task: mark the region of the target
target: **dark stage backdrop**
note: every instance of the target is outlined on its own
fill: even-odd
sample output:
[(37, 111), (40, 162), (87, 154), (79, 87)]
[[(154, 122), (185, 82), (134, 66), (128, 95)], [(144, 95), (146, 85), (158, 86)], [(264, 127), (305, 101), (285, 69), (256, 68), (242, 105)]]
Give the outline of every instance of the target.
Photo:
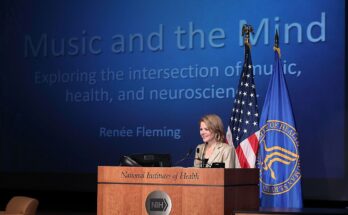
[[(141, 1), (137, 0), (121, 1), (24, 1), (1, 1), (1, 52), (0, 114), (1, 124), (0, 171), (3, 176), (32, 174), (46, 179), (40, 188), (49, 190), (57, 184), (58, 189), (80, 189), (77, 184), (66, 181), (63, 187), (61, 178), (73, 176), (95, 175), (98, 165), (117, 165), (121, 155), (136, 153), (170, 153), (174, 162), (180, 159), (191, 149), (201, 142), (198, 123), (201, 116), (208, 113), (219, 114), (226, 125), (230, 116), (243, 61), (244, 53), (241, 34), (243, 23), (252, 24), (255, 32), (251, 39), (255, 78), (259, 109), (261, 111), (273, 64), (273, 41), (275, 29), (279, 30), (284, 68), (300, 139), (300, 150), (304, 197), (314, 199), (347, 200), (347, 150), (345, 138), (346, 85), (345, 76), (345, 0), (328, 1), (324, 0), (259, 1), (255, 0), (235, 1)], [(0, 187), (27, 186), (24, 184), (12, 184), (0, 183)], [(95, 179), (82, 189), (95, 189)], [(192, 166), (192, 157), (179, 165)]]

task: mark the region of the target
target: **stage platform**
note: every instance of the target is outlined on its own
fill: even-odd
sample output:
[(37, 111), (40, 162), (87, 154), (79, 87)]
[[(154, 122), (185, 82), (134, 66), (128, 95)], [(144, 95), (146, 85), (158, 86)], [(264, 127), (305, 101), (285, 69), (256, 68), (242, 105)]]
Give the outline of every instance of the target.
[(257, 211), (247, 211), (249, 212), (241, 211), (237, 211), (236, 210), (235, 215), (296, 215), (294, 214), (301, 215), (305, 215), (309, 214), (314, 215), (339, 215), (348, 214), (348, 209), (344, 209), (326, 208), (304, 208), (302, 209), (260, 209)]

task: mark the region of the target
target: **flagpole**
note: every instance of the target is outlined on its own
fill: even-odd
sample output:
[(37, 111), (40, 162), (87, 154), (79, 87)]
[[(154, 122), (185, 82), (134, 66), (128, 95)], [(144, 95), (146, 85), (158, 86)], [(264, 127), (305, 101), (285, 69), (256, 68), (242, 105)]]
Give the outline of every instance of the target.
[(276, 30), (275, 39), (274, 47), (275, 46), (277, 48), (279, 48), (279, 39), (278, 30)]

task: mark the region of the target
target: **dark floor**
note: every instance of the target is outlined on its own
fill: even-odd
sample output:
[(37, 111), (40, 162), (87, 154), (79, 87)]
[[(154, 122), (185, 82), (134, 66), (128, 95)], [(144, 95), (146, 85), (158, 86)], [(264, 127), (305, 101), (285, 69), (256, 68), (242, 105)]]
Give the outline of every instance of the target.
[[(5, 209), (7, 203), (11, 197), (19, 195), (32, 197), (39, 200), (39, 205), (37, 215), (96, 215), (97, 207), (97, 192), (84, 192), (68, 191), (70, 192), (62, 191), (20, 191), (6, 190), (0, 189), (0, 211)], [(299, 214), (315, 214), (311, 208), (314, 208), (318, 213), (316, 214), (325, 214), (325, 209), (328, 214), (348, 214), (348, 202), (331, 201), (319, 200), (304, 200), (304, 204), (305, 210)], [(339, 210), (332, 211), (336, 209)]]

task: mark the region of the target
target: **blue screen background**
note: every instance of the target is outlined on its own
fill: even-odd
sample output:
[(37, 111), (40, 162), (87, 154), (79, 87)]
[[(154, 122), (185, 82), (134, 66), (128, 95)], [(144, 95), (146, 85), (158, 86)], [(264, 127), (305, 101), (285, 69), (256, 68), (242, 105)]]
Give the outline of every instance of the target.
[[(259, 111), (261, 111), (273, 64), (273, 41), (275, 29), (279, 30), (280, 44), (290, 96), (300, 138), (300, 157), (303, 177), (318, 179), (328, 178), (339, 179), (345, 176), (344, 118), (345, 104), (345, 5), (343, 0), (331, 1), (226, 1), (213, 2), (209, 1), (106, 1), (99, 3), (92, 1), (5, 1), (6, 8), (2, 9), (1, 54), (1, 123), (0, 172), (20, 172), (95, 173), (98, 165), (117, 165), (121, 155), (136, 153), (170, 153), (174, 162), (179, 160), (191, 149), (201, 142), (198, 122), (201, 116), (212, 112), (220, 115), (226, 126), (232, 110), (233, 95), (224, 93), (213, 98), (191, 97), (190, 93), (197, 89), (225, 90), (233, 88), (236, 92), (244, 56), (241, 33), (241, 25), (246, 22), (255, 28), (251, 39), (256, 88), (258, 96)], [(218, 73), (206, 76), (173, 78), (155, 77), (149, 79), (129, 80), (129, 74), (134, 70), (182, 69), (190, 66), (198, 69), (217, 68)], [(87, 81), (46, 82), (45, 77), (75, 73), (95, 74), (95, 78)], [(172, 136), (144, 136), (135, 134), (137, 127), (166, 130), (171, 129), (180, 130), (179, 139)], [(151, 91), (167, 93), (182, 89), (190, 92), (181, 98), (171, 99), (149, 97)], [(130, 136), (107, 137), (101, 133), (102, 128), (120, 131), (124, 129), (133, 132)], [(102, 70), (122, 74), (119, 80), (101, 80)], [(91, 97), (91, 91), (106, 92), (107, 98), (97, 100)], [(179, 165), (192, 167), (193, 161), (191, 157)], [(127, 101), (119, 98), (123, 92), (131, 95)], [(137, 35), (138, 39), (130, 40)], [(87, 96), (84, 102), (82, 95)]]

